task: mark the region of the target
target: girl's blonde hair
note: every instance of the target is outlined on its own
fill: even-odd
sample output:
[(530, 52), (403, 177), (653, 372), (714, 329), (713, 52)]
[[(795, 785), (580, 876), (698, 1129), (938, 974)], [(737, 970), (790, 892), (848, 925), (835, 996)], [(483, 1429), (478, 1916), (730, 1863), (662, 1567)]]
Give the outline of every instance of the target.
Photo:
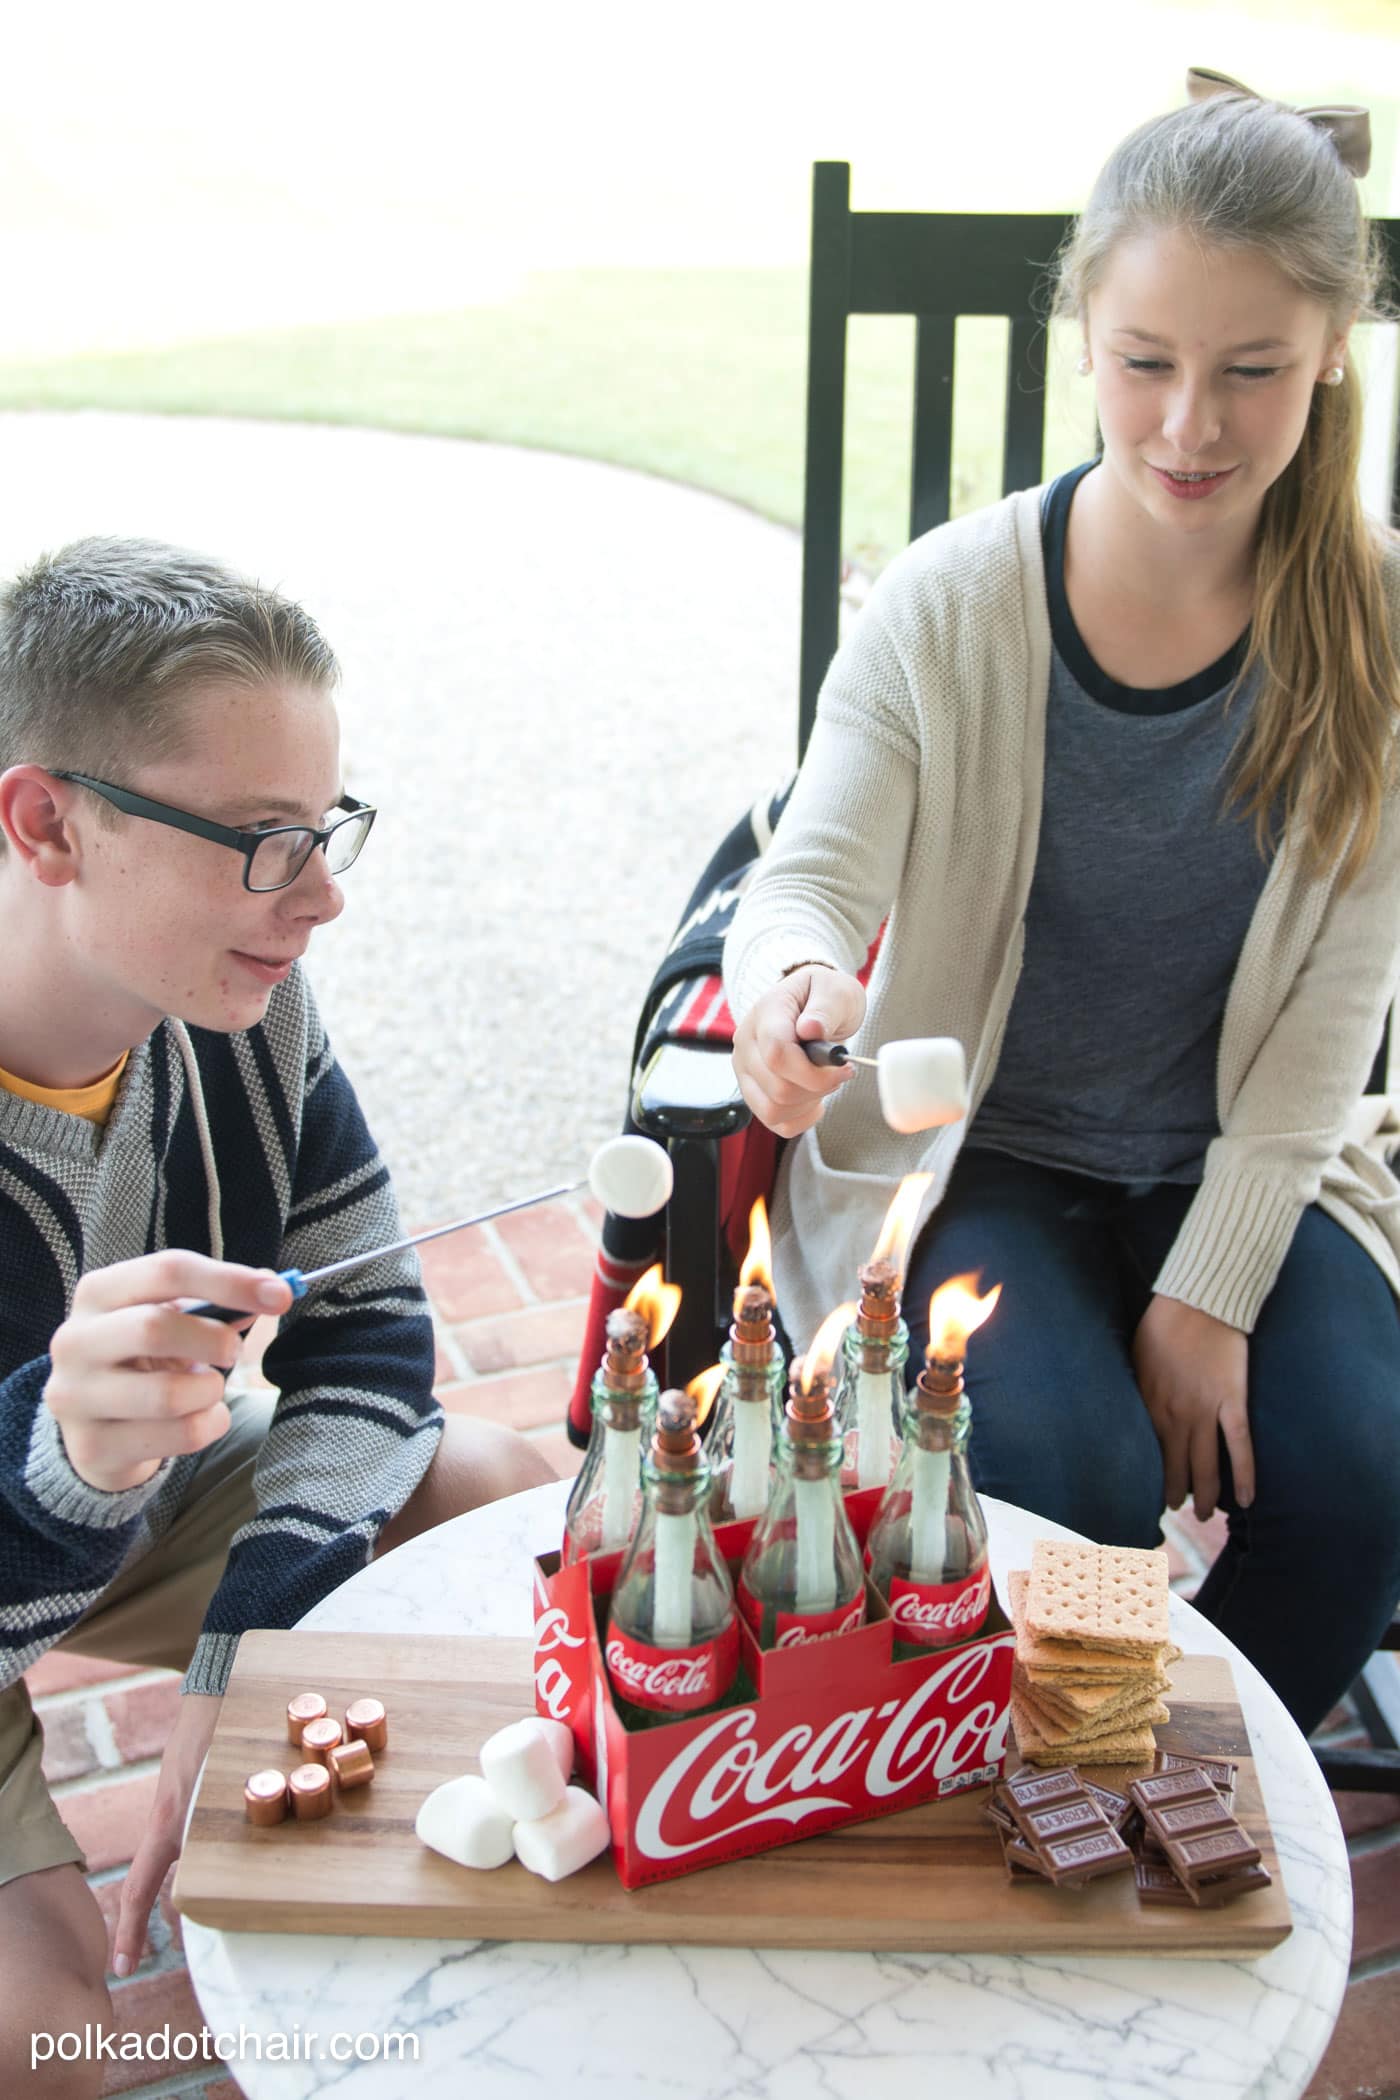
[[(1340, 386), (1316, 385), (1300, 449), (1264, 498), (1257, 546), (1255, 608), (1241, 681), (1259, 665), (1261, 688), (1235, 752), (1234, 794), (1265, 851), (1297, 822), (1312, 872), (1336, 871), (1343, 886), (1357, 874), (1376, 840), (1400, 702), (1400, 679), (1382, 578), (1383, 553), (1393, 537), (1364, 517), (1358, 489), (1362, 412), (1360, 386), (1348, 361)], [(1147, 233), (1182, 228), (1209, 245), (1259, 251), (1342, 329), (1354, 318), (1382, 318), (1380, 245), (1362, 213), (1356, 185), (1326, 131), (1277, 103), (1231, 92), (1213, 96), (1141, 126), (1112, 153), (1059, 259), (1055, 311), (1080, 320), (1118, 242)]]

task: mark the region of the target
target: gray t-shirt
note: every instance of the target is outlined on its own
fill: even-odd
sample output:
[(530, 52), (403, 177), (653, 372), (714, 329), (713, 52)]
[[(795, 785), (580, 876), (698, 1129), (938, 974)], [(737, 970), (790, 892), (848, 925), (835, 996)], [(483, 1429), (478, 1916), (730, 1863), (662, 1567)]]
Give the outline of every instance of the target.
[(1024, 960), (994, 1080), (969, 1133), (969, 1143), (1113, 1181), (1199, 1182), (1206, 1147), (1218, 1133), (1216, 1061), (1225, 1002), (1245, 933), (1268, 871), (1249, 820), (1228, 804), (1228, 762), (1248, 714), (1252, 680), (1225, 706), (1243, 654), (1244, 642), (1195, 678), (1163, 691), (1123, 687), (1098, 670), (1073, 625), (1063, 587), (1063, 527), (1082, 468), (1058, 480), (1046, 496), (1044, 535), (1053, 650), (1047, 721), (1043, 817), (1027, 912)]

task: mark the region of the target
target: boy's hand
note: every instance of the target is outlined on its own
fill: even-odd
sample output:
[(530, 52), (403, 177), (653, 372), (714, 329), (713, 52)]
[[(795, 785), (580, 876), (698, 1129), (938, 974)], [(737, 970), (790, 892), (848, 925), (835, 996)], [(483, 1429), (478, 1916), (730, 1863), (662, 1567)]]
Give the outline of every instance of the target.
[(177, 1250), (168, 1250), (88, 1273), (78, 1282), (69, 1316), (53, 1337), (45, 1402), (59, 1423), (67, 1456), (75, 1472), (92, 1487), (111, 1493), (148, 1480), (166, 1457), (196, 1452), (219, 1438), (229, 1427), (223, 1376), (236, 1362), (247, 1321), (231, 1324), (190, 1316), (172, 1300), (207, 1301), (256, 1315), (284, 1312), (291, 1303), (290, 1287), (273, 1273)]
[(187, 1694), (181, 1698), (178, 1716), (163, 1753), (154, 1805), (123, 1886), (112, 1946), (111, 1970), (119, 1976), (129, 1974), (138, 1965), (148, 1920), (169, 1868), (181, 1849), (184, 1827), (199, 1772), (214, 1731), (222, 1701), (218, 1696)]
[(1247, 1416), (1248, 1336), (1184, 1302), (1158, 1296), (1153, 1298), (1134, 1337), (1133, 1353), (1138, 1385), (1163, 1452), (1167, 1505), (1176, 1509), (1192, 1491), (1196, 1518), (1205, 1522), (1213, 1513), (1220, 1493), (1219, 1437), (1223, 1437), (1230, 1458), (1235, 1498), (1242, 1508), (1254, 1501), (1254, 1461)]
[(865, 1015), (866, 994), (856, 978), (825, 965), (808, 965), (790, 973), (758, 1001), (736, 1030), (732, 1061), (743, 1096), (758, 1120), (780, 1137), (792, 1138), (815, 1124), (824, 1113), (826, 1098), (856, 1075), (853, 1066), (821, 1067), (812, 1064), (800, 1047), (801, 1041), (844, 1041), (857, 1031)]

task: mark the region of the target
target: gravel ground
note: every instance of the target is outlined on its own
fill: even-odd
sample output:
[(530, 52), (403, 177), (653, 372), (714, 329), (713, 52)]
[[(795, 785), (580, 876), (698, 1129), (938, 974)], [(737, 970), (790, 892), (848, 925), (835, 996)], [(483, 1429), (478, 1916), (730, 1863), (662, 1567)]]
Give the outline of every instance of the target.
[(9, 494), (0, 528), (0, 573), (85, 532), (144, 534), (201, 547), (302, 598), (340, 654), (347, 785), (382, 809), (374, 836), (346, 883), (347, 911), (312, 944), (309, 967), (333, 1040), (394, 1171), (406, 1217), (427, 1222), (585, 1172), (592, 1145), (619, 1127), (637, 1005), (691, 885), (727, 825), (790, 768), (795, 748), (800, 549), (796, 536), (716, 498), (623, 470), (548, 454), (351, 429), (188, 419), (41, 414), (0, 416), (0, 474)]

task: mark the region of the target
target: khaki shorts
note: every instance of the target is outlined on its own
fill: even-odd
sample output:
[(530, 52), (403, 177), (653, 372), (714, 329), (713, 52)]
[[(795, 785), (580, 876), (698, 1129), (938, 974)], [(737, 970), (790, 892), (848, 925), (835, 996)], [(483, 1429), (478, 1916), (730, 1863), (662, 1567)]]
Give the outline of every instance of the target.
[[(266, 1389), (230, 1394), (231, 1427), (201, 1458), (173, 1524), (149, 1552), (123, 1570), (93, 1608), (55, 1645), (56, 1649), (144, 1666), (186, 1669), (210, 1599), (222, 1575), (231, 1538), (256, 1513), (252, 1482), (254, 1462), (269, 1425), (276, 1395)], [(26, 1874), (69, 1862), (85, 1867), (85, 1861), (54, 1805), (41, 1770), (43, 1735), (22, 1679), (0, 1692), (0, 1885)]]

